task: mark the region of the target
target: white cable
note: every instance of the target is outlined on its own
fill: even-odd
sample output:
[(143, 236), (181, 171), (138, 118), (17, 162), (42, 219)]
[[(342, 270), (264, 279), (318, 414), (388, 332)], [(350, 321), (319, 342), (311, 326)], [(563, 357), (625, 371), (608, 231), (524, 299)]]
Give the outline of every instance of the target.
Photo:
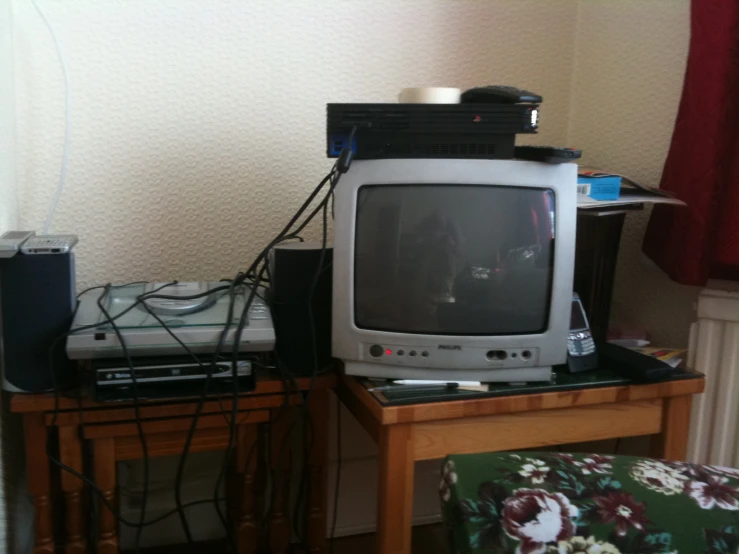
[(61, 168), (57, 188), (52, 203), (51, 207), (45, 222), (42, 234), (48, 234), (51, 222), (63, 191), (66, 178), (69, 153), (70, 131), (70, 95), (67, 71), (62, 50), (52, 26), (35, 0), (30, 0), (34, 7), (46, 26), (52, 39), (59, 61), (63, 79), (65, 110), (64, 121), (65, 128)]

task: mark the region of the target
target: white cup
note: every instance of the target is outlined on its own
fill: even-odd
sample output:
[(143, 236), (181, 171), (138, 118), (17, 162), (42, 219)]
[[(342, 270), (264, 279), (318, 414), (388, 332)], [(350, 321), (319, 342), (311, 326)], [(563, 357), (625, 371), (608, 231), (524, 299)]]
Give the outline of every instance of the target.
[(459, 88), (442, 87), (419, 87), (415, 88), (403, 88), (398, 95), (398, 103), (440, 104), (456, 104), (460, 103), (461, 91)]

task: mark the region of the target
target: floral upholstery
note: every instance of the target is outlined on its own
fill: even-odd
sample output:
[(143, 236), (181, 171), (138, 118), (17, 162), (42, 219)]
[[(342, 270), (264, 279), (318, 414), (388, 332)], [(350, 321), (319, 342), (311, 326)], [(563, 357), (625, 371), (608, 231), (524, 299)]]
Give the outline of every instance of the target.
[(439, 489), (444, 517), (449, 527), (453, 553), (477, 552), (531, 554), (655, 554), (668, 553), (691, 554), (739, 554), (739, 469), (621, 456), (529, 452), (450, 456), (445, 460)]

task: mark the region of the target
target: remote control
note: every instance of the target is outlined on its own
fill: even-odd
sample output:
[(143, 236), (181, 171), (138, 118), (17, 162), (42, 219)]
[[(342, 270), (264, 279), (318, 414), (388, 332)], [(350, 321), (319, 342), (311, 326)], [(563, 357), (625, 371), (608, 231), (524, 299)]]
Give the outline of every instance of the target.
[(1, 236), (0, 237), (0, 258), (9, 258), (18, 253), (22, 245), (26, 240), (35, 235), (35, 231), (8, 231)]
[(510, 86), (495, 85), (491, 86), (475, 87), (464, 92), (461, 96), (461, 103), (477, 103), (500, 104), (537, 104), (542, 102), (542, 97), (535, 93)]
[(518, 159), (551, 163), (564, 163), (571, 162), (580, 158), (582, 154), (580, 150), (569, 148), (563, 148), (547, 146), (517, 146), (514, 150), (514, 157)]
[(21, 246), (21, 253), (28, 255), (31, 254), (65, 254), (70, 252), (78, 240), (76, 235), (46, 235), (42, 236), (36, 236), (29, 239)]

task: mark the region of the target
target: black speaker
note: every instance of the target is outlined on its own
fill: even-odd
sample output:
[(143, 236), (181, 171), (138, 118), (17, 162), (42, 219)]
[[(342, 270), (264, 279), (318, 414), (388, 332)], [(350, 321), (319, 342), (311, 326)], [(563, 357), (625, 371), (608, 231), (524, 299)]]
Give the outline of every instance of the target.
[(75, 292), (76, 286), (74, 256), (70, 254), (28, 255), (18, 254), (10, 258), (0, 259), (0, 367), (3, 379), (3, 389), (16, 392), (40, 393), (67, 384), (75, 378), (75, 365), (66, 357), (66, 339), (57, 342), (54, 352), (50, 353), (53, 342), (70, 328), (76, 301)]
[[(288, 243), (274, 247), (270, 254), (271, 286), (271, 304), (276, 337), (276, 352), (279, 363), (293, 375), (311, 375), (328, 365), (331, 361), (331, 318), (333, 249), (327, 247), (323, 252), (323, 259), (321, 264), (321, 245), (306, 243)], [(320, 271), (311, 297), (311, 286), (320, 265)]]

